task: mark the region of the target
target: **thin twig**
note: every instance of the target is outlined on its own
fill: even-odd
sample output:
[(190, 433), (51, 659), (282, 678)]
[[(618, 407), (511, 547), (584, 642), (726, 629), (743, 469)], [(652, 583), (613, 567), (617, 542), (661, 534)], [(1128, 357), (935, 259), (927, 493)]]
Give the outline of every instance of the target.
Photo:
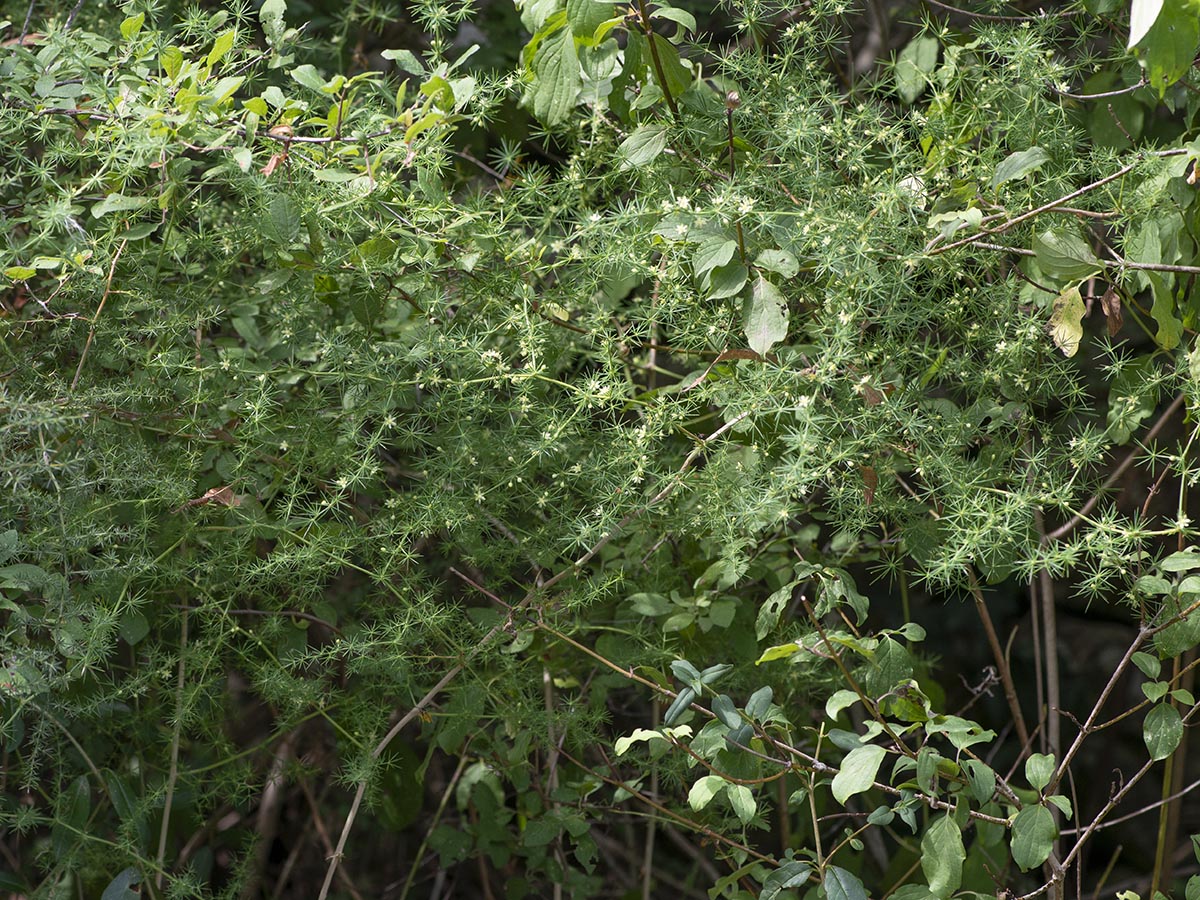
[(107, 277), (105, 288), (96, 312), (92, 317), (84, 348), (81, 354), (80, 359), (69, 389), (70, 393), (74, 391), (80, 378), (83, 367), (94, 338), (96, 323), (103, 310), (110, 293), (116, 265), (128, 241), (123, 239), (113, 257)]
[(183, 695), (185, 684), (185, 664), (188, 636), (189, 611), (184, 610), (182, 618), (176, 691), (175, 718), (171, 743), (169, 769), (156, 859), (157, 865), (155, 880), (156, 888), (161, 890), (163, 883), (164, 865), (174, 791), (178, 775), (178, 760), (183, 718)]
[(972, 567), (968, 567), (967, 572), (971, 592), (975, 601), (977, 613), (981, 621), (1001, 679), (1007, 701), (1017, 733), (1017, 737), (1022, 746), (1028, 746), (1030, 742), (1030, 735), (1022, 712), (1010, 669), (993, 624), (977, 578)]
[[(1046, 535), (1046, 543), (1060, 540), (1082, 523), (1099, 502), (1105, 492), (1120, 481), (1135, 461), (1140, 448), (1134, 448), (1114, 470), (1083, 507), (1064, 524)], [(1145, 444), (1153, 440), (1165, 426), (1167, 422), (1184, 404), (1187, 395), (1180, 393), (1149, 430), (1141, 443)]]

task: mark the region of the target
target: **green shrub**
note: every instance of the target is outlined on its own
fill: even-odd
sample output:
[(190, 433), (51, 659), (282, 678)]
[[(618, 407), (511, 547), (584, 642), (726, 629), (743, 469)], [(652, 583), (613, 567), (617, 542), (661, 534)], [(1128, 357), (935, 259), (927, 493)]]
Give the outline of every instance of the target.
[[(37, 896), (468, 896), (702, 895), (939, 898), (1102, 889), (1114, 864), (1083, 852), (1112, 819), (1152, 804), (1135, 787), (1157, 778), (1164, 803), (1148, 861), (1127, 864), (1154, 891), (1170, 891), (1180, 819), (1200, 606), (1191, 456), (1200, 386), (1198, 263), (1196, 25), (1190, 0), (1133, 4), (1133, 49), (1110, 1), (1029, 16), (930, 16), (823, 0), (788, 10), (749, 0), (712, 16), (713, 39), (685, 8), (544, 0), (518, 10), (530, 37), (515, 71), (486, 71), (454, 39), (471, 8), (424, 0), (413, 11), (428, 50), (342, 47), (352, 25), (386, 17), (356, 4), (325, 37), (277, 0), (174, 13), (150, 3), (8, 22), (0, 58), (0, 271), (0, 523), (6, 891)], [(1128, 624), (1106, 647), (1100, 688), (1073, 684), (1059, 618), (1081, 603)], [(1077, 789), (1071, 775), (1128, 719), (1145, 740), (1113, 791)], [(947, 629), (961, 598), (979, 616), (968, 639)], [(1139, 669), (1145, 703), (1115, 690)]]

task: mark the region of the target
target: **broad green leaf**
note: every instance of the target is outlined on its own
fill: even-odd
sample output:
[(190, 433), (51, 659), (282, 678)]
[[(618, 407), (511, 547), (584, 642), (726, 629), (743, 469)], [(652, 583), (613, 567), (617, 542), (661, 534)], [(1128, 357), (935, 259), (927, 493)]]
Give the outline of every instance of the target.
[(612, 16), (615, 4), (609, 0), (566, 0), (567, 21), (574, 35), (578, 37), (590, 37), (598, 26)]
[(99, 218), (113, 212), (120, 212), (141, 209), (150, 203), (150, 199), (146, 197), (129, 197), (119, 193), (112, 193), (91, 207), (91, 215), (95, 218)]
[(1038, 754), (1034, 753), (1025, 761), (1025, 775), (1028, 782), (1034, 789), (1040, 792), (1050, 781), (1055, 771), (1056, 763), (1054, 754)]
[(259, 21), (268, 40), (268, 43), (274, 45), (282, 39), (285, 28), (284, 15), (286, 11), (286, 0), (265, 0), (259, 11)]
[(776, 660), (789, 658), (800, 652), (804, 649), (800, 643), (792, 641), (786, 644), (773, 646), (764, 651), (756, 661), (756, 665)]
[(1169, 686), (1166, 682), (1155, 681), (1142, 684), (1141, 689), (1146, 698), (1152, 702), (1157, 702), (1168, 692)]
[(325, 85), (325, 81), (320, 75), (314, 66), (310, 64), (304, 64), (292, 70), (289, 74), (299, 84), (314, 91), (321, 92)]
[(651, 19), (665, 19), (669, 22), (675, 23), (680, 26), (673, 39), (677, 41), (688, 31), (696, 32), (696, 17), (689, 12), (676, 6), (660, 6), (649, 15)]
[(788, 330), (788, 308), (786, 300), (778, 289), (761, 275), (756, 278), (748, 306), (745, 332), (750, 349), (761, 355), (765, 355), (773, 345), (786, 338)]
[(1159, 326), (1155, 336), (1155, 341), (1163, 350), (1172, 350), (1179, 345), (1183, 335), (1183, 323), (1176, 315), (1176, 303), (1172, 286), (1173, 280), (1157, 272), (1149, 272), (1147, 277), (1151, 285), (1154, 298), (1151, 315)]
[(1139, 45), (1150, 85), (1158, 90), (1160, 97), (1164, 95), (1167, 88), (1188, 73), (1195, 57), (1200, 36), (1200, 10), (1189, 0), (1160, 0), (1161, 10)]
[(743, 723), (735, 705), (727, 695), (721, 694), (714, 698), (712, 702), (712, 711), (721, 722), (731, 729), (739, 728)]
[(1163, 703), (1154, 707), (1147, 715), (1143, 725), (1143, 737), (1152, 760), (1159, 761), (1171, 755), (1178, 746), (1183, 736), (1183, 725), (1179, 712), (1171, 704)]
[(123, 20), (120, 26), (120, 31), (122, 38), (128, 41), (133, 39), (140, 31), (145, 21), (145, 13), (139, 13)]
[(569, 28), (562, 27), (544, 39), (538, 48), (533, 60), (534, 80), (528, 97), (534, 116), (545, 125), (552, 126), (563, 122), (574, 107), (582, 81), (573, 35)]
[(852, 873), (842, 868), (835, 866), (827, 866), (822, 884), (826, 893), (827, 900), (868, 900), (868, 895), (861, 881)]
[(1192, 548), (1187, 550), (1173, 553), (1159, 562), (1158, 567), (1166, 572), (1177, 572), (1190, 571), (1194, 569), (1200, 569), (1200, 550)]
[(164, 71), (169, 79), (174, 80), (181, 70), (183, 65), (184, 59), (182, 52), (178, 47), (170, 46), (159, 52), (159, 61)]
[(1078, 351), (1083, 334), (1082, 320), (1087, 311), (1077, 285), (1065, 290), (1055, 299), (1049, 325), (1050, 334), (1054, 343), (1067, 358), (1073, 357)]
[(748, 824), (754, 817), (756, 810), (756, 803), (752, 792), (747, 786), (732, 783), (728, 783), (726, 789), (726, 796), (735, 813), (743, 824)]
[(837, 691), (826, 700), (825, 709), (826, 715), (831, 719), (836, 719), (840, 712), (852, 705), (859, 700), (859, 695), (854, 691), (847, 689), (841, 689)]
[(939, 45), (935, 38), (926, 36), (913, 39), (901, 53), (896, 63), (895, 74), (897, 89), (904, 101), (909, 104), (913, 103), (925, 89), (928, 75), (936, 68)]
[(1159, 16), (1164, 6), (1164, 0), (1132, 0), (1130, 11), (1130, 32), (1126, 49), (1131, 49), (1144, 38)]
[(746, 715), (755, 720), (761, 720), (769, 711), (773, 698), (773, 689), (768, 685), (755, 691), (747, 702), (745, 708)]
[(1044, 806), (1027, 805), (1017, 813), (1012, 825), (1011, 844), (1011, 852), (1014, 860), (1022, 871), (1028, 871), (1041, 865), (1049, 856), (1057, 833), (1052, 813)]
[(677, 696), (665, 713), (663, 717), (663, 723), (668, 726), (673, 725), (675, 721), (687, 711), (697, 694), (690, 688), (684, 688)]
[(1051, 277), (1067, 280), (1081, 280), (1094, 274), (1102, 268), (1102, 264), (1085, 241), (1077, 235), (1068, 231), (1047, 229), (1037, 234), (1033, 241), (1033, 248), (1038, 265), (1043, 273)]
[(705, 240), (699, 244), (693, 254), (692, 263), (694, 275), (698, 278), (702, 278), (713, 270), (730, 263), (738, 249), (735, 241), (722, 235)]
[(3, 270), (3, 274), (8, 278), (15, 281), (19, 281), (26, 280), (33, 277), (37, 274), (37, 270), (33, 268), (24, 266), (12, 266)]
[(688, 799), (689, 806), (694, 810), (698, 811), (703, 809), (720, 793), (724, 791), (729, 782), (717, 775), (708, 775), (699, 779), (692, 787), (689, 792)]
[(414, 76), (422, 76), (425, 72), (424, 66), (411, 50), (403, 49), (388, 49), (379, 54), (384, 58), (395, 62), (400, 69)]
[(745, 285), (748, 275), (747, 267), (738, 262), (731, 262), (712, 271), (709, 277), (709, 287), (706, 293), (709, 299), (722, 299), (733, 296), (740, 292)]
[(963, 865), (966, 855), (960, 827), (951, 815), (944, 815), (935, 821), (927, 830), (921, 841), (921, 867), (929, 886), (930, 893), (941, 900), (945, 900), (961, 886)]
[(660, 616), (670, 612), (673, 606), (666, 596), (655, 593), (640, 593), (629, 596), (628, 601), (633, 611), (641, 615), (650, 616)]
[(647, 729), (637, 728), (631, 735), (619, 737), (614, 744), (614, 750), (617, 757), (623, 756), (636, 743), (657, 741), (668, 742), (666, 736), (659, 732)]
[(756, 617), (755, 631), (757, 640), (763, 640), (777, 625), (781, 614), (792, 596), (793, 586), (789, 584), (771, 594), (760, 608)]
[(101, 900), (139, 900), (142, 894), (132, 888), (142, 881), (142, 874), (135, 867), (127, 867), (111, 880), (102, 893)]
[(762, 889), (759, 895), (759, 900), (775, 900), (782, 891), (789, 888), (802, 886), (808, 879), (812, 868), (807, 864), (792, 860), (785, 862), (778, 868), (769, 873), (763, 883)]
[(212, 48), (207, 56), (205, 65), (210, 68), (224, 59), (234, 45), (236, 33), (232, 28), (222, 33), (216, 37)]
[(1007, 182), (1021, 178), (1037, 170), (1050, 159), (1049, 154), (1041, 147), (1035, 146), (1025, 150), (1012, 153), (999, 164), (990, 183), (990, 187), (994, 189)]
[(666, 126), (659, 124), (639, 125), (619, 146), (618, 151), (622, 159), (622, 168), (637, 167), (644, 166), (659, 156), (666, 147), (667, 135)]
[(57, 816), (51, 832), (51, 847), (55, 856), (61, 860), (76, 842), (83, 840), (86, 836), (83, 832), (90, 814), (90, 793), (87, 776), (79, 775), (59, 798)]
[(850, 751), (843, 760), (839, 772), (834, 776), (831, 787), (834, 798), (843, 805), (849, 797), (867, 790), (872, 786), (879, 768), (886, 755), (886, 749), (876, 745), (865, 745)]
[[(673, 98), (677, 100), (684, 94), (693, 81), (693, 72), (681, 61), (679, 48), (674, 45), (663, 35), (653, 33), (651, 38), (658, 55), (666, 82), (666, 86)], [(652, 68), (652, 74), (657, 83), (659, 76), (657, 70)]]
[(1136, 652), (1131, 658), (1133, 662), (1142, 672), (1146, 676), (1153, 679), (1158, 678), (1161, 672), (1161, 661), (1156, 657), (1150, 654), (1143, 652)]
[(793, 254), (785, 250), (779, 249), (766, 249), (759, 254), (754, 262), (756, 266), (776, 273), (786, 279), (794, 278), (799, 271), (799, 263)]
[(993, 769), (982, 761), (973, 759), (965, 759), (962, 764), (967, 775), (969, 788), (973, 797), (980, 805), (989, 801), (996, 789), (997, 777)]
[(1073, 817), (1073, 809), (1070, 800), (1066, 797), (1062, 795), (1054, 795), (1046, 797), (1046, 801), (1057, 807), (1068, 820)]

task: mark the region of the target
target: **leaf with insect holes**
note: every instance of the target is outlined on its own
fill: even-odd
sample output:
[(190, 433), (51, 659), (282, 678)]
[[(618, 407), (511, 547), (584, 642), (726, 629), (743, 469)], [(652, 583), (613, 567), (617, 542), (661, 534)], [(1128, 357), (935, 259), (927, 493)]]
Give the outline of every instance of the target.
[(788, 309), (786, 300), (778, 289), (770, 281), (759, 275), (755, 281), (748, 304), (745, 331), (749, 348), (764, 356), (773, 345), (785, 339), (788, 331)]

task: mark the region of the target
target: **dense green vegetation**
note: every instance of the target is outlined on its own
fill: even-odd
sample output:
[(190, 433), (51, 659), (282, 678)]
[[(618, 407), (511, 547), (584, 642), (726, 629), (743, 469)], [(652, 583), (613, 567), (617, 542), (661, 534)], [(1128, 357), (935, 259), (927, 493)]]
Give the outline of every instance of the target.
[(1195, 0), (1093, 0), (1066, 4), (735, 0), (719, 7), (597, 0), (355, 2), (132, 2), (0, 5), (0, 890), (25, 897), (685, 897), (831, 900), (1200, 896), (1196, 753), (1188, 753), (1200, 619), (1195, 443), (1200, 399), (1199, 6)]

